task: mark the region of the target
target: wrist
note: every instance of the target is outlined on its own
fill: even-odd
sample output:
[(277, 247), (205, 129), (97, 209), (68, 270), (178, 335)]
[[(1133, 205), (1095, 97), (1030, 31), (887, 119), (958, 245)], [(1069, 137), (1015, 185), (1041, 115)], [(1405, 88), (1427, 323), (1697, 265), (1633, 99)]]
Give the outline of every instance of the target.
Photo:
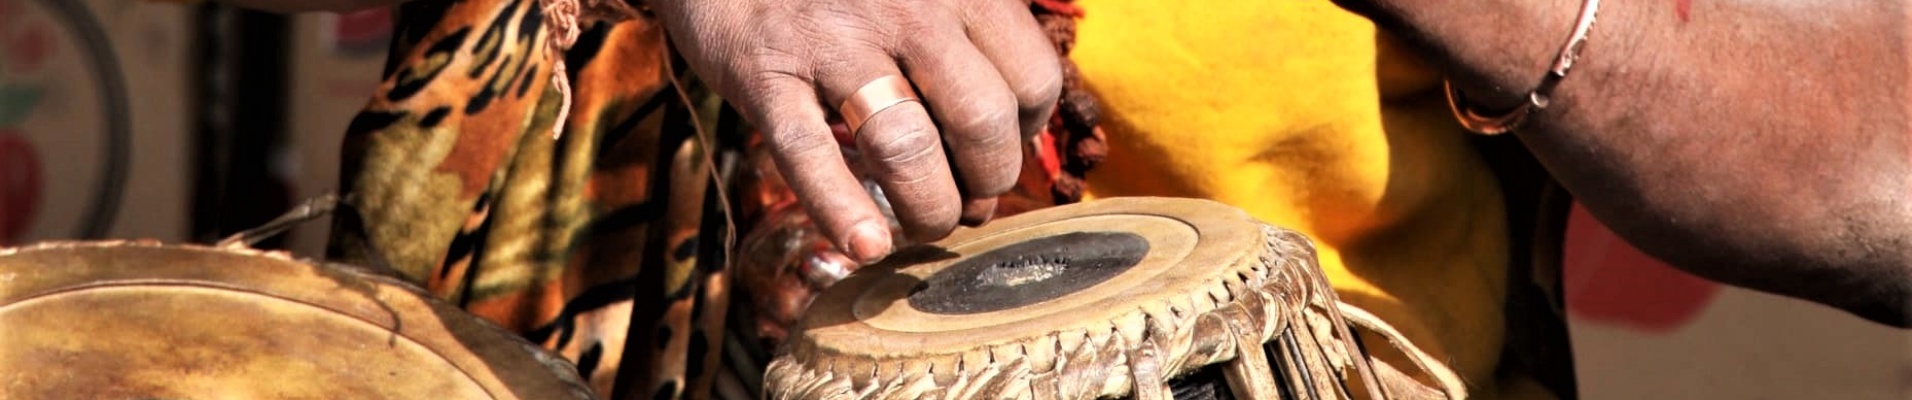
[[(1585, 0), (1483, 0), (1463, 2), (1413, 0), (1342, 0), (1344, 7), (1367, 16), (1380, 28), (1391, 31), (1416, 45), (1429, 60), (1442, 68), (1453, 86), (1464, 93), (1474, 108), (1485, 111), (1510, 110), (1525, 102), (1547, 74), (1573, 30)], [(1611, 10), (1619, 1), (1605, 1), (1595, 33), (1615, 26)], [(1590, 41), (1602, 40), (1607, 35), (1591, 35)]]

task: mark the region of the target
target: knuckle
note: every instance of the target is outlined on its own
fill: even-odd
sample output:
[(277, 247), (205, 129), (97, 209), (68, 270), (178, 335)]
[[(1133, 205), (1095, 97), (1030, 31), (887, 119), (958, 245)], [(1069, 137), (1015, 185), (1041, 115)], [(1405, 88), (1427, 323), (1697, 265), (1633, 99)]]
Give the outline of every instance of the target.
[(734, 75), (734, 79), (744, 86), (741, 90), (751, 98), (782, 94), (769, 92), (779, 86), (774, 84), (780, 80), (805, 81), (804, 66), (806, 62), (799, 52), (787, 46), (775, 44), (753, 46), (745, 50), (739, 61), (726, 67), (727, 73)]
[(885, 30), (895, 18), (860, 7), (846, 5), (839, 2), (797, 2), (817, 4), (805, 8), (799, 24), (801, 29), (807, 33), (802, 39), (811, 43), (827, 44), (847, 41), (872, 41), (887, 36)]
[[(828, 155), (828, 153), (836, 153), (836, 143), (831, 140), (815, 140), (817, 132), (813, 132), (803, 122), (791, 121), (765, 121), (761, 127), (764, 142), (771, 147), (772, 155), (779, 155), (784, 159), (820, 159), (819, 155)], [(793, 107), (787, 103), (773, 103), (765, 106), (773, 110), (766, 115), (790, 115), (790, 113), (776, 113), (776, 107)]]
[(906, 34), (919, 34), (933, 32), (958, 18), (941, 3), (932, 1), (905, 1), (887, 1), (878, 14), (886, 17), (886, 25), (896, 28), (895, 33)]
[(743, 65), (742, 70), (738, 72), (741, 82), (745, 84), (749, 96), (774, 96), (785, 94), (777, 92), (781, 86), (776, 84), (780, 81), (793, 80), (799, 82), (803, 80), (788, 58), (779, 55), (767, 53), (760, 57), (753, 57)]
[(994, 147), (1006, 144), (1015, 138), (1018, 109), (1015, 102), (1005, 96), (1005, 98), (973, 102), (961, 120), (949, 121), (961, 134), (956, 136), (967, 145), (982, 145)]
[[(817, 135), (819, 133), (810, 131), (800, 124), (792, 123), (774, 123), (762, 127), (766, 141), (775, 153), (786, 156), (791, 159), (816, 159), (815, 154), (838, 151), (834, 147), (834, 142), (827, 140), (805, 140), (807, 136)], [(789, 107), (786, 105), (769, 105), (766, 107)]]
[(931, 19), (920, 17), (909, 17), (907, 18), (899, 18), (891, 22), (899, 39), (903, 39), (907, 42), (915, 42), (910, 39), (916, 39), (925, 37), (936, 32), (939, 25)]
[[(892, 134), (881, 137), (871, 137), (869, 144), (880, 160), (892, 166), (923, 161), (933, 156), (940, 156), (939, 147), (940, 139), (929, 125), (911, 120)], [(927, 174), (927, 171), (910, 171), (915, 172)]]
[(1022, 75), (1022, 79), (1018, 79), (1012, 88), (1021, 109), (1025, 113), (1042, 111), (1054, 106), (1060, 97), (1064, 85), (1062, 73), (1059, 65), (1052, 63), (1034, 63), (1048, 65), (1047, 67), (1029, 66)]
[(764, 135), (772, 140), (773, 146), (784, 138), (796, 137), (806, 134), (815, 134), (814, 128), (802, 123), (805, 115), (811, 113), (800, 103), (794, 103), (788, 100), (805, 96), (794, 89), (802, 86), (793, 83), (793, 75), (773, 70), (757, 70), (741, 74), (737, 87), (725, 90), (727, 98), (739, 100), (732, 103), (754, 123), (760, 125)]

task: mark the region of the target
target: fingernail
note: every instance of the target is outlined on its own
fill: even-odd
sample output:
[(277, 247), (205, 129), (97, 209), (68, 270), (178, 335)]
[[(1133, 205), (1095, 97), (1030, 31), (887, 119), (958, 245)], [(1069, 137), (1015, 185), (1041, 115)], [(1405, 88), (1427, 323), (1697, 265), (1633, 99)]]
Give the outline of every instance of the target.
[(892, 245), (888, 229), (874, 222), (867, 222), (858, 225), (851, 229), (847, 239), (850, 254), (857, 259), (859, 263), (866, 265), (879, 262), (890, 253)]

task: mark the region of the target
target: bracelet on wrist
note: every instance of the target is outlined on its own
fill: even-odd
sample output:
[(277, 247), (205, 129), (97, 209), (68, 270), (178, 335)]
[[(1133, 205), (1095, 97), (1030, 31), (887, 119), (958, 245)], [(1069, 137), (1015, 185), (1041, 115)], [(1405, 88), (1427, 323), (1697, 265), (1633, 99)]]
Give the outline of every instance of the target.
[(1551, 101), (1552, 91), (1567, 75), (1585, 44), (1599, 8), (1600, 0), (1584, 0), (1583, 6), (1568, 40), (1558, 53), (1552, 66), (1533, 91), (1514, 109), (1500, 112), (1483, 112), (1468, 104), (1464, 94), (1450, 82), (1444, 82), (1444, 88), (1450, 108), (1461, 125), (1470, 131), (1484, 135), (1497, 135), (1516, 130), (1533, 114), (1548, 107)]

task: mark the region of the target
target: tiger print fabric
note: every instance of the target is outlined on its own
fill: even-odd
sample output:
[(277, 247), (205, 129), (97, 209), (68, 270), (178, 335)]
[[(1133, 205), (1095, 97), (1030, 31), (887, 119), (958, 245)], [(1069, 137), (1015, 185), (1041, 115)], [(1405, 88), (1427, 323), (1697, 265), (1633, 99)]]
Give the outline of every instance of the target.
[(713, 206), (705, 136), (698, 135), (700, 109), (677, 79), (661, 28), (646, 15), (613, 19), (588, 15), (579, 20), (579, 41), (562, 54), (572, 83), (571, 108), (560, 137), (551, 133), (562, 99), (550, 80), (557, 52), (548, 51), (544, 12), (537, 0), (415, 0), (399, 6), (396, 30), (381, 87), (350, 125), (343, 147), (340, 187), (347, 201), (336, 216), (328, 256), (344, 262), (389, 267), (435, 294), (569, 358), (605, 398), (700, 398), (712, 387), (728, 304), (727, 277), (713, 248), (722, 242), (724, 208)]
[[(577, 24), (582, 34), (568, 50), (553, 53), (539, 0), (414, 0), (401, 5), (381, 87), (349, 126), (342, 152), (341, 185), (344, 201), (335, 215), (328, 257), (344, 262), (390, 268), (439, 296), (568, 357), (602, 397), (618, 399), (710, 398), (722, 363), (736, 371), (727, 397), (751, 397), (769, 349), (744, 345), (728, 360), (724, 351), (726, 328), (740, 344), (764, 340), (750, 320), (777, 312), (742, 301), (732, 309), (733, 284), (727, 268), (733, 227), (755, 228), (773, 198), (786, 198), (776, 182), (754, 182), (749, 172), (763, 167), (761, 141), (688, 75), (670, 52), (660, 25), (639, 8), (635, 15), (586, 11)], [(1081, 196), (1081, 179), (1103, 155), (1094, 101), (1071, 74), (1055, 122), (1024, 146), (1025, 170), (1016, 190), (1002, 198), (998, 216), (1075, 201)], [(1081, 15), (1065, 0), (1048, 0), (1031, 6), (1064, 54), (1073, 39), (1073, 20)], [(563, 57), (571, 93), (566, 121), (556, 123), (564, 99), (552, 82), (555, 57)], [(814, 295), (759, 288), (759, 298)], [(716, 195), (719, 186), (740, 192), (734, 204)], [(782, 325), (794, 320), (795, 314), (772, 317)], [(722, 180), (711, 176), (718, 169), (734, 171)], [(737, 164), (716, 168), (715, 161), (729, 158)]]

